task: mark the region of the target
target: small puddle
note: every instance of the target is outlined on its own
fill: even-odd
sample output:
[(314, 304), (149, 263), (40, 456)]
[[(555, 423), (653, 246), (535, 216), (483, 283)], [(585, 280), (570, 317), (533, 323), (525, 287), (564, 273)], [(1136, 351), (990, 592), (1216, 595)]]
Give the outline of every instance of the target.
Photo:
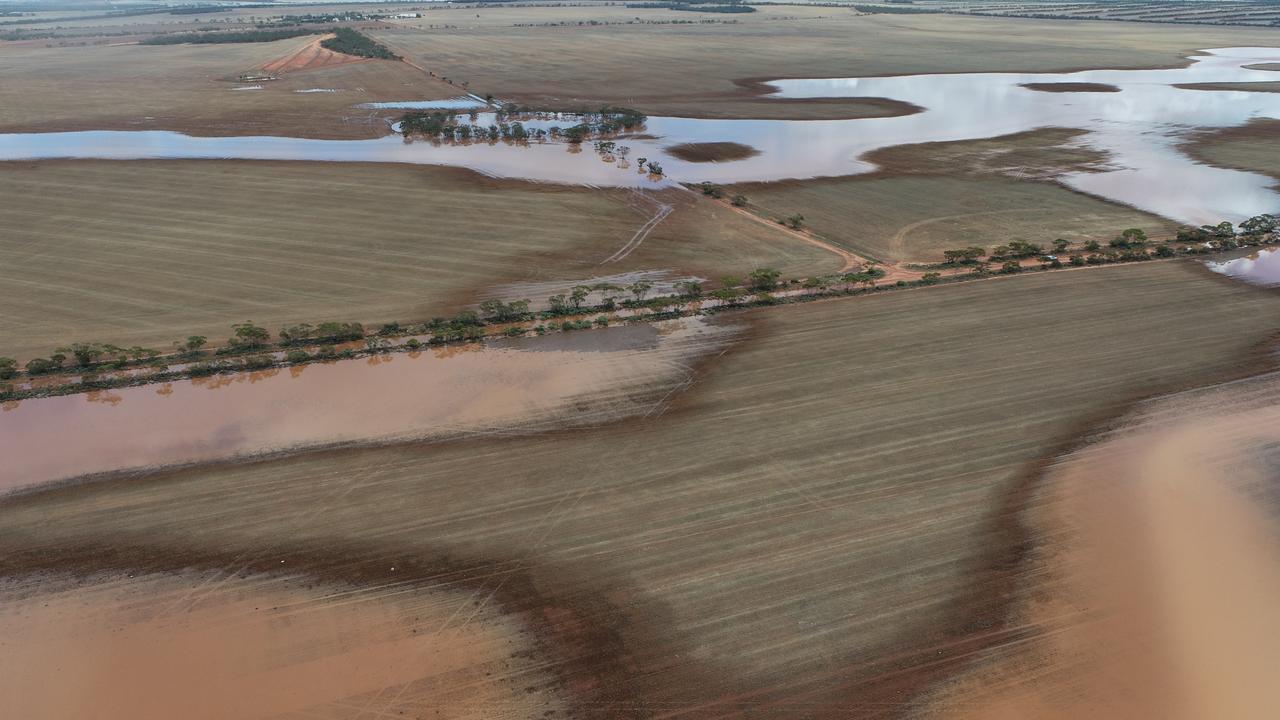
[(1267, 287), (1280, 286), (1280, 248), (1269, 248), (1252, 252), (1246, 256), (1223, 261), (1206, 261), (1206, 266), (1215, 272), (1252, 284)]
[(496, 432), (531, 432), (555, 427), (599, 424), (651, 411), (671, 389), (688, 380), (698, 357), (725, 347), (738, 333), (740, 326), (694, 318), (635, 326), (621, 326), (375, 356), (6, 403), (0, 416), (0, 494), (39, 483), (86, 475), (142, 470), (293, 451), (316, 447), (443, 439)]

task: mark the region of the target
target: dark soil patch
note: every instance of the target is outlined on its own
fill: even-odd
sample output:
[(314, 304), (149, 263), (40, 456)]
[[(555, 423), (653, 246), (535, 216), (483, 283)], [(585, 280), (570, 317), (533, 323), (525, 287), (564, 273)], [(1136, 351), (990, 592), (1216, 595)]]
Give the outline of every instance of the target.
[(1068, 93), (1074, 92), (1085, 93), (1103, 93), (1120, 92), (1120, 88), (1109, 84), (1081, 82), (1061, 82), (1057, 83), (1024, 83), (1019, 86), (1039, 92)]
[(685, 143), (667, 147), (666, 151), (675, 157), (690, 162), (724, 162), (744, 159), (760, 154), (755, 148), (743, 144), (732, 142), (708, 142), (704, 143)]

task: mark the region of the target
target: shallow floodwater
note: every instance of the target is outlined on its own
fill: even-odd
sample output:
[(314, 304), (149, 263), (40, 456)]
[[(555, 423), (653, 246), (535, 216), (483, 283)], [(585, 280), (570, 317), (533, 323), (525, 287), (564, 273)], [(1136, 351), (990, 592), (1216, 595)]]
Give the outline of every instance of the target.
[(398, 101), (362, 103), (358, 107), (366, 109), (429, 109), (452, 110), (467, 110), (486, 107), (486, 102), (470, 97), (455, 97), (457, 98), (416, 101)]
[(1269, 248), (1253, 252), (1246, 256), (1223, 261), (1205, 263), (1211, 270), (1252, 284), (1269, 287), (1280, 286), (1280, 249)]
[[(221, 158), (422, 163), (461, 166), (492, 175), (577, 184), (625, 186), (675, 182), (743, 182), (858, 174), (874, 168), (858, 158), (871, 150), (902, 144), (984, 138), (1046, 127), (1076, 128), (1091, 131), (1078, 142), (1109, 153), (1113, 167), (1101, 172), (1067, 174), (1062, 180), (1071, 187), (1190, 224), (1215, 223), (1280, 210), (1280, 196), (1264, 175), (1197, 164), (1176, 147), (1194, 129), (1238, 126), (1256, 118), (1280, 118), (1280, 93), (1190, 90), (1173, 87), (1177, 83), (1272, 81), (1275, 73), (1244, 66), (1280, 61), (1280, 48), (1225, 48), (1194, 57), (1187, 68), (1159, 70), (1101, 70), (1070, 73), (980, 73), (834, 79), (779, 80), (773, 83), (780, 98), (883, 97), (923, 106), (924, 112), (898, 117), (816, 121), (649, 118), (642, 134), (618, 140), (631, 148), (630, 158), (658, 159), (667, 173), (657, 181), (627, 163), (555, 142), (515, 146), (504, 143), (440, 144), (391, 136), (369, 140), (320, 140), (274, 137), (193, 137), (171, 132), (85, 132), (0, 135), (0, 159), (83, 158)], [(732, 141), (756, 148), (758, 155), (733, 162), (693, 163), (668, 155), (663, 148), (676, 144)], [(1112, 93), (1043, 93), (1024, 87), (1026, 83), (1104, 83), (1121, 89)], [(488, 126), (495, 118), (482, 112), (475, 122)], [(535, 121), (525, 124), (535, 127), (552, 123)]]
[(691, 365), (702, 354), (720, 350), (738, 334), (736, 326), (693, 318), (648, 325), (621, 326), (533, 338), (433, 348), (413, 353), (392, 353), (364, 358), (5, 403), (0, 418), (0, 494), (33, 484), (85, 475), (189, 464), (325, 446), (392, 442), (538, 430), (556, 426), (593, 424), (654, 411), (671, 390), (690, 380)]

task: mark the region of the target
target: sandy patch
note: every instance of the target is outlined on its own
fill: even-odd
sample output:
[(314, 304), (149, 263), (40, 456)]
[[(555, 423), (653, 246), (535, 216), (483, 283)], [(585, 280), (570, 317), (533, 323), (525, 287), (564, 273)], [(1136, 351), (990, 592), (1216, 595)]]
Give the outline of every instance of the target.
[(325, 35), (319, 37), (295, 51), (264, 64), (261, 69), (269, 73), (285, 73), (368, 61), (369, 59), (334, 52), (321, 46), (322, 42), (335, 36)]

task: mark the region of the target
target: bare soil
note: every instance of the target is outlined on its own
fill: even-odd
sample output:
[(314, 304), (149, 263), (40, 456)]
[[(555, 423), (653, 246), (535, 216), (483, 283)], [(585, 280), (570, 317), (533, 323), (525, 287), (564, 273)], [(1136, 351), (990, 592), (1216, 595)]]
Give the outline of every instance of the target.
[(665, 148), (667, 152), (676, 157), (691, 162), (724, 162), (745, 159), (759, 154), (758, 150), (750, 146), (734, 142), (705, 142), (701, 143), (683, 143)]
[(1021, 87), (1041, 92), (1060, 93), (1103, 93), (1120, 92), (1120, 88), (1113, 85), (1102, 83), (1074, 82), (1044, 82), (1042, 83), (1022, 83)]
[(1271, 82), (1225, 82), (1185, 83), (1175, 84), (1174, 87), (1183, 89), (1213, 91), (1234, 91), (1257, 92), (1280, 92), (1280, 80)]
[(262, 69), (270, 73), (286, 73), (360, 62), (368, 62), (376, 60), (334, 52), (323, 47), (322, 43), (333, 35), (319, 36), (311, 42), (296, 50), (263, 64)]

